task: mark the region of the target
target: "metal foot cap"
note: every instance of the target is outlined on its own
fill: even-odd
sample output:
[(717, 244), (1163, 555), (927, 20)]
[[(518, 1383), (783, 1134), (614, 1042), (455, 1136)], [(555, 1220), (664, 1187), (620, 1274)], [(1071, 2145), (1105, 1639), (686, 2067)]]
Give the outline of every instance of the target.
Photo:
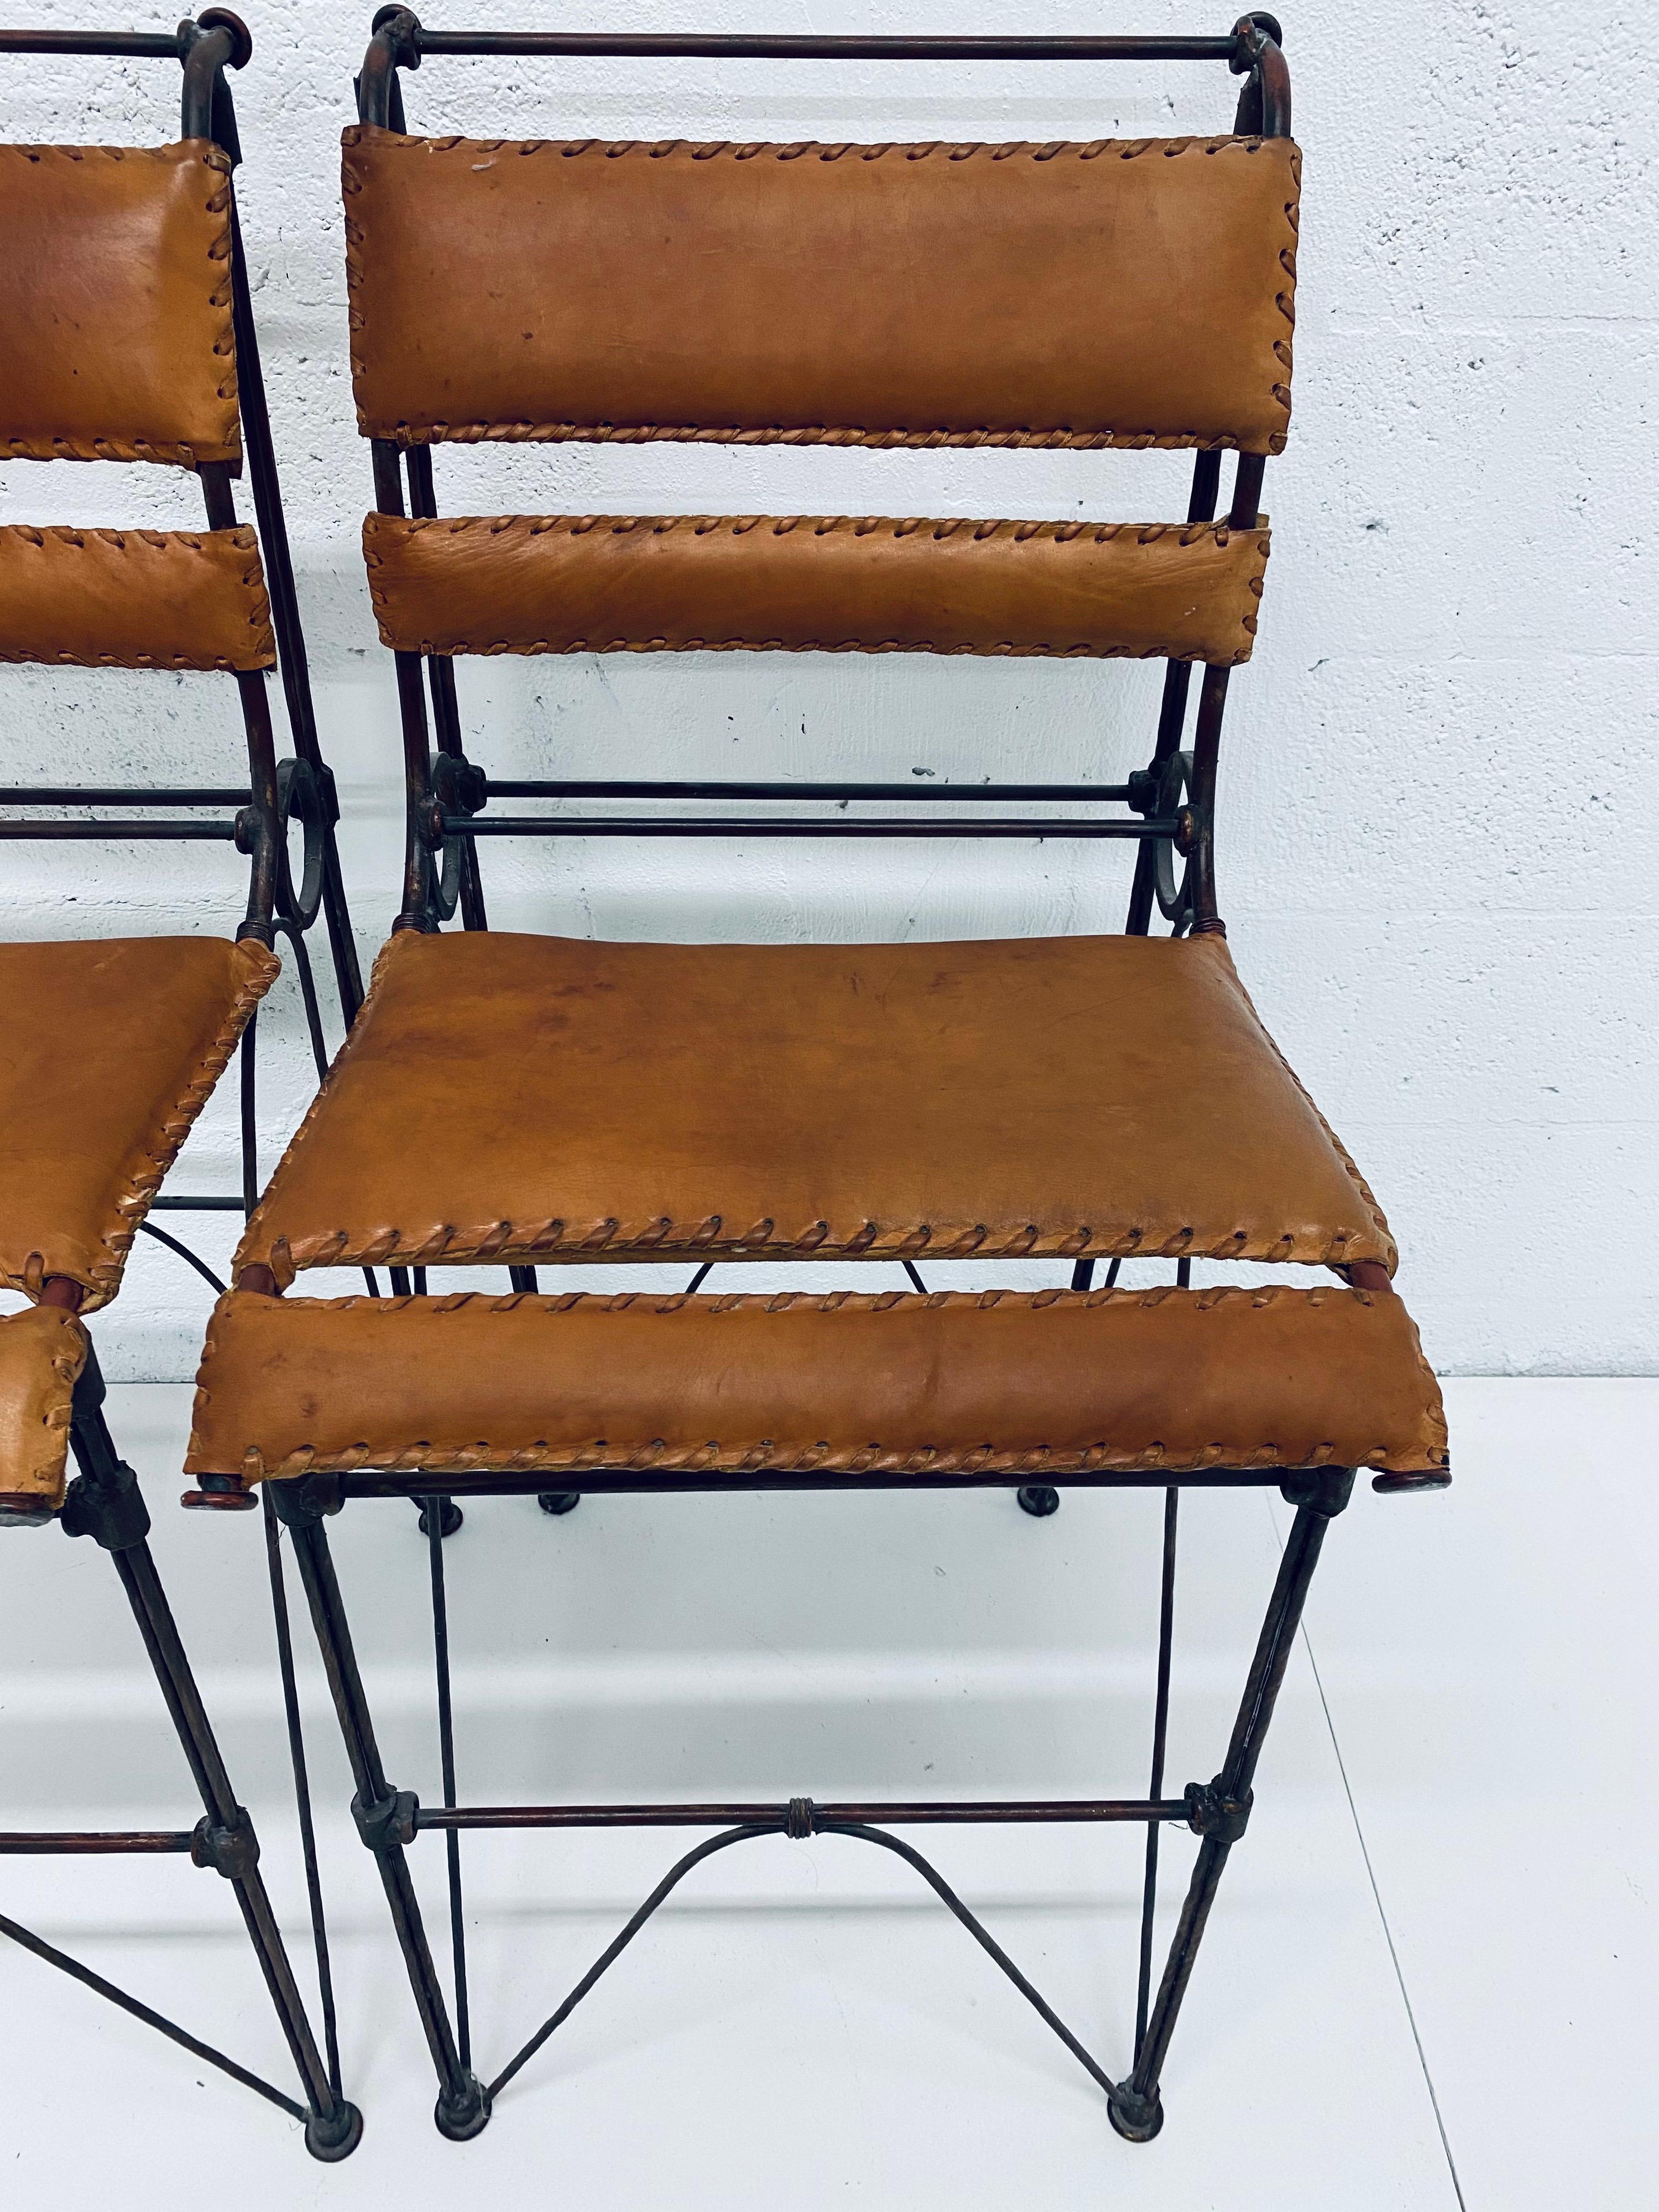
[(1126, 2087), (1109, 2097), (1109, 2118), (1115, 2130), (1125, 2140), (1133, 2142), (1146, 2142), (1156, 2137), (1163, 2127), (1164, 2116), (1160, 2097), (1155, 2092), (1150, 2099), (1143, 2099)]
[(349, 2156), (362, 2141), (364, 2118), (356, 2105), (341, 2100), (331, 2117), (313, 2112), (307, 2119), (305, 2129), (305, 2143), (309, 2154), (320, 2162), (337, 2163)]
[(475, 2076), (466, 2075), (466, 2087), (459, 2096), (452, 2100), (441, 2095), (434, 2107), (434, 2124), (439, 2132), (451, 2142), (469, 2141), (481, 2133), (491, 2117), (492, 2105), (488, 2091)]
[(1057, 1489), (1044, 1486), (1023, 1486), (1017, 1491), (1017, 1501), (1024, 1511), (1036, 1517), (1046, 1517), (1058, 1511), (1060, 1501)]

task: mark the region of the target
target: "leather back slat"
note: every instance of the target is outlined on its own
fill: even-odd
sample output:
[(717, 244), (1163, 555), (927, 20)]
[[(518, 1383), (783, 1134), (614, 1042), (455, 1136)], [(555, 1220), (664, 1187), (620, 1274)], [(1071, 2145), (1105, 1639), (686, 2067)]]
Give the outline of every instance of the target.
[(240, 453), (231, 309), (229, 162), (222, 151), (203, 140), (154, 149), (0, 146), (0, 203), (5, 215), (5, 340), (0, 349), (0, 459), (110, 459), (184, 465), (234, 459)]
[(198, 533), (13, 526), (0, 528), (0, 661), (179, 670), (258, 670), (275, 665), (275, 643), (256, 536), (249, 526)]
[(356, 396), (364, 434), (404, 441), (694, 438), (906, 445), (1202, 446), (1279, 452), (1288, 419), (1299, 154), (1289, 141), (1181, 139), (1042, 146), (763, 146), (429, 140), (358, 125), (345, 131), (343, 169)]
[(1212, 526), (1115, 525), (787, 518), (471, 518), (416, 522), (372, 513), (365, 520), (365, 552), (382, 641), (397, 650), (438, 654), (711, 649), (871, 651), (1105, 657), (1170, 657), (1231, 665), (1247, 659), (1252, 647), (1269, 533)]

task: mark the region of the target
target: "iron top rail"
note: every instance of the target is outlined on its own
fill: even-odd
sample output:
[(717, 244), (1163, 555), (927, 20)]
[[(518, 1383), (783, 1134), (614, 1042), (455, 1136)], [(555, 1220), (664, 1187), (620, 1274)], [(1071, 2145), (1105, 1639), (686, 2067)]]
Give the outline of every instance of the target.
[(179, 33), (40, 29), (0, 29), (0, 52), (8, 53), (168, 58), (179, 59), (187, 48)]
[(172, 33), (40, 28), (0, 29), (0, 54), (56, 54), (66, 56), (186, 60), (203, 37), (218, 30), (228, 34), (229, 46), (223, 57), (226, 66), (243, 68), (252, 52), (252, 35), (240, 16), (226, 8), (209, 8), (194, 19), (186, 16)]
[[(415, 21), (410, 34), (418, 56), (602, 56), (872, 59), (1233, 61), (1241, 55), (1250, 24), (1223, 36), (1013, 36), (778, 35), (630, 33), (550, 33), (432, 30)], [(377, 30), (410, 11), (383, 9), (374, 21)]]

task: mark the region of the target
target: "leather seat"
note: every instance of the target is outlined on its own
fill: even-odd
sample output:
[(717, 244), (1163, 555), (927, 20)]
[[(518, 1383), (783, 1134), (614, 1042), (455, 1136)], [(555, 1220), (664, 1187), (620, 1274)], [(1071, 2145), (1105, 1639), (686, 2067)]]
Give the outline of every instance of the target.
[(382, 951), (365, 1009), (248, 1227), (237, 1264), (268, 1266), (282, 1287), (313, 1267), (682, 1258), (944, 1258), (1139, 1255), (1394, 1267), (1395, 1249), (1376, 1203), (1259, 1022), (1218, 935), (1178, 940), (1121, 937), (871, 946), (669, 945), (407, 932)]
[(187, 1472), (257, 1480), (371, 1469), (457, 1474), (543, 1470), (578, 1476), (585, 1488), (623, 1477), (629, 1488), (713, 1487), (772, 1473), (789, 1482), (1165, 1477), (1212, 1468), (1369, 1467), (1388, 1479), (1441, 1473), (1448, 1460), (1445, 1422), (1409, 1316), (1397, 1297), (1326, 1284), (1310, 1290), (1242, 1289), (728, 1297), (459, 1296), (331, 1301), (230, 1293), (216, 1308), (204, 1351)]
[(136, 1227), (281, 963), (258, 943), (177, 938), (0, 944), (0, 1284), (37, 1298), (49, 1277), (68, 1277), (84, 1290), (81, 1311), (91, 1312), (114, 1296)]

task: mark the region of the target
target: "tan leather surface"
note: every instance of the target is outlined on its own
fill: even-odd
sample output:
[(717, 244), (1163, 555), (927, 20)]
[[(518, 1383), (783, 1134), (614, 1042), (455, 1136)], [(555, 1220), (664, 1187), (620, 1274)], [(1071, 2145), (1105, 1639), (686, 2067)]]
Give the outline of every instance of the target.
[(411, 931), (394, 936), (379, 957), (368, 1002), (247, 1229), (239, 1262), (268, 1264), (283, 1285), (309, 1266), (552, 1259), (1145, 1254), (1394, 1265), (1395, 1249), (1375, 1202), (1261, 1026), (1222, 941), (1114, 937), (891, 945), (673, 945)]
[(0, 1283), (38, 1297), (46, 1277), (64, 1274), (86, 1286), (85, 1313), (113, 1297), (137, 1225), (226, 1063), (252, 1011), (281, 967), (264, 947), (211, 938), (0, 944)]
[(408, 441), (665, 437), (918, 444), (1202, 445), (1281, 451), (1288, 420), (1299, 155), (1290, 141), (1176, 139), (1044, 145), (819, 146), (417, 139), (357, 125), (344, 131), (343, 171), (354, 383), (363, 434)]
[(1212, 525), (1174, 526), (830, 518), (518, 517), (410, 520), (370, 513), (364, 523), (364, 550), (381, 641), (397, 650), (441, 654), (726, 648), (1178, 658), (1231, 665), (1249, 658), (1268, 550), (1268, 532)]
[(76, 1316), (62, 1309), (35, 1307), (0, 1317), (0, 1493), (37, 1496), (52, 1507), (61, 1504), (64, 1495), (73, 1388), (85, 1363), (88, 1340)]
[(247, 527), (197, 533), (143, 530), (49, 528), (15, 526), (0, 529), (0, 662), (35, 662), (175, 670), (255, 670), (275, 665), (274, 636), (255, 532)]
[(1399, 1298), (1335, 1288), (856, 1296), (845, 1292), (742, 1298), (640, 1296), (283, 1300), (233, 1292), (215, 1309), (199, 1375), (187, 1471), (287, 1479), (313, 1471), (625, 1468), (665, 1473), (846, 1470), (853, 1473), (1044, 1472), (1352, 1465), (1401, 1473), (1443, 1468), (1448, 1447), (1438, 1391)]
[(240, 450), (231, 307), (229, 162), (222, 151), (202, 140), (153, 149), (0, 146), (0, 202), (5, 222), (4, 343), (0, 346), (0, 459), (107, 459), (195, 465), (237, 458)]

